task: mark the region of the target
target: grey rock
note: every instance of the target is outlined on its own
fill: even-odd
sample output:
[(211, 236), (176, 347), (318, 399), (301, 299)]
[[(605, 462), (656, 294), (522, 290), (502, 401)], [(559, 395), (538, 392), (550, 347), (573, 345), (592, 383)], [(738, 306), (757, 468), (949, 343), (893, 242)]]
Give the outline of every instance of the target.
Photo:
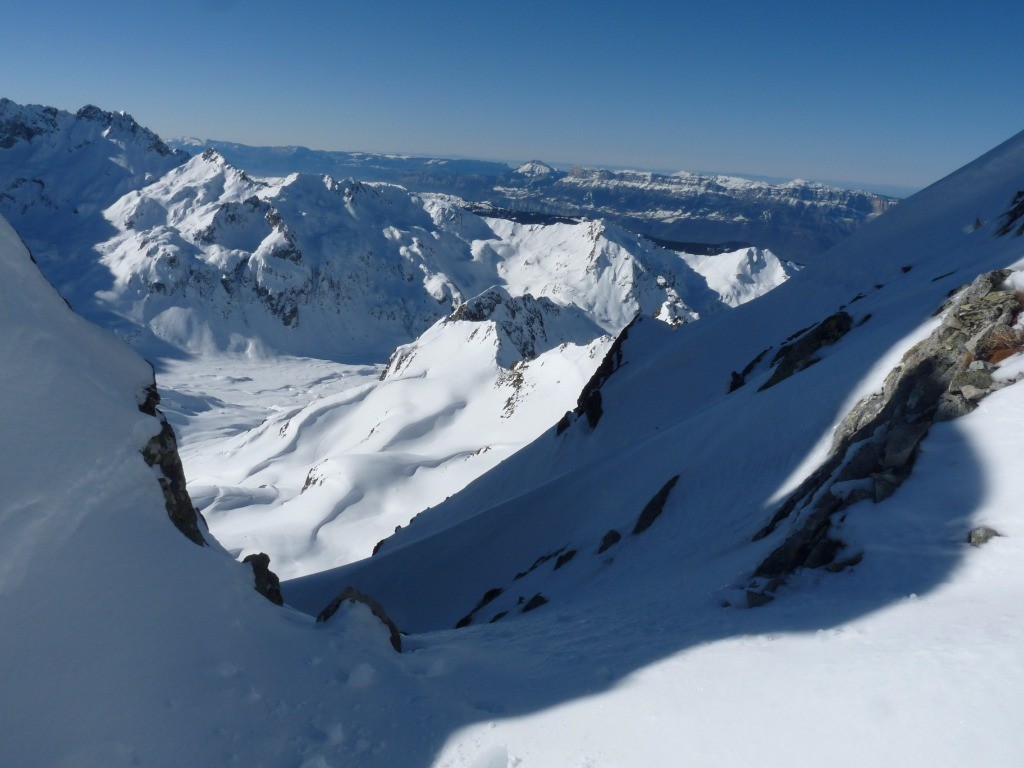
[(533, 610), (549, 602), (541, 593), (537, 593), (522, 607), (522, 614)]
[(622, 537), (618, 531), (614, 530), (609, 530), (603, 537), (597, 553), (602, 554), (620, 541)]
[(870, 479), (874, 503), (888, 499), (910, 475), (921, 443), (931, 424), (961, 416), (973, 410), (984, 396), (1007, 384), (992, 380), (991, 369), (1020, 338), (1012, 326), (1022, 307), (1019, 293), (1001, 288), (1010, 272), (1002, 270), (981, 275), (954, 298), (939, 328), (905, 354), (899, 365), (887, 376), (881, 392), (869, 396), (856, 405), (837, 427), (829, 457), (780, 507), (770, 522), (755, 534), (755, 541), (771, 534), (782, 521), (800, 511), (800, 521), (777, 548), (755, 569), (755, 577), (785, 574), (802, 567), (833, 567), (843, 544), (831, 536), (831, 517), (863, 497), (863, 493), (830, 493), (833, 483)]
[(970, 545), (976, 547), (982, 546), (993, 538), (1002, 536), (995, 530), (986, 526), (980, 526), (971, 530), (968, 536), (967, 540)]

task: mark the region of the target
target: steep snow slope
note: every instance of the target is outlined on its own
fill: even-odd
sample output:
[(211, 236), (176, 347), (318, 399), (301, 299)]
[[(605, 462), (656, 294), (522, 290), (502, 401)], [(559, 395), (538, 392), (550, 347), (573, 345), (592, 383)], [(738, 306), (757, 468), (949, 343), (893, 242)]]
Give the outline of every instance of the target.
[[(541, 715), (461, 731), (438, 760), (438, 765), (471, 765), (467, 742), (527, 764), (705, 762), (721, 765), (811, 765), (822, 758), (846, 766), (893, 759), (915, 763), (1012, 765), (1020, 748), (1024, 576), (1015, 433), (1024, 425), (1024, 389), (1013, 385), (986, 398), (975, 413), (930, 428), (909, 481), (879, 504), (861, 500), (832, 521), (849, 557), (862, 556), (859, 565), (797, 572), (775, 588), (775, 601), (746, 611), (755, 569), (800, 523), (787, 519), (770, 536), (754, 540), (785, 498), (827, 456), (833, 429), (860, 398), (877, 390), (904, 353), (938, 326), (934, 316), (950, 292), (987, 270), (1021, 262), (1024, 240), (1005, 231), (1024, 167), (1024, 133), (923, 191), (766, 297), (666, 337), (664, 326), (648, 321), (634, 324), (609, 361), (614, 371), (601, 387), (601, 419), (574, 417), (397, 534), (369, 561), (287, 584), (300, 607), (345, 582), (370, 591), (386, 602), (401, 625), (423, 631), (470, 624), (451, 636), (469, 644), (501, 646), (511, 637), (544, 650), (519, 683), (582, 698)], [(849, 332), (817, 353), (818, 361), (768, 389), (772, 355), (759, 356), (841, 309), (852, 316)], [(981, 523), (1003, 534), (979, 550), (968, 546), (967, 533)], [(999, 364), (1011, 381), (1021, 367), (1020, 353)], [(731, 372), (744, 370), (747, 383), (730, 393)], [(542, 693), (520, 695), (534, 702), (557, 703)], [(672, 728), (644, 727), (670, 716)], [(741, 722), (743, 739), (725, 738)], [(610, 679), (622, 685), (597, 694)]]
[[(911, 478), (886, 502), (849, 507), (843, 536), (865, 554), (861, 564), (838, 575), (811, 571), (792, 579), (771, 604), (753, 611), (722, 607), (776, 541), (749, 542), (783, 497), (825, 454), (831, 428), (858, 396), (876, 389), (902, 352), (936, 324), (928, 317), (948, 292), (982, 270), (1020, 260), (1023, 240), (995, 234), (1016, 194), (1024, 158), (1023, 135), (883, 217), (835, 255), (834, 268), (811, 267), (765, 298), (673, 333), (663, 323), (640, 322), (620, 346), (623, 363), (601, 388), (603, 414), (593, 430), (581, 416), (557, 437), (552, 432), (407, 529), (349, 577), (379, 586), (378, 596), (408, 629), (462, 619), (492, 587), (506, 589), (470, 617), (469, 628), (407, 636), (400, 656), (365, 611), (322, 626), (255, 595), (250, 575), (211, 548), (197, 548), (169, 526), (155, 479), (137, 452), (159, 425), (137, 411), (139, 389), (150, 382), (145, 365), (74, 317), (39, 277), (7, 228), (0, 229), (0, 343), (7, 365), (0, 377), (3, 441), (3, 568), (0, 572), (0, 676), (4, 681), (0, 762), (6, 765), (209, 765), (522, 766), (703, 764), (726, 765), (860, 765), (880, 763), (1016, 766), (1021, 751), (1023, 591), (1017, 469), (1024, 404), (1019, 384), (991, 395), (970, 416), (931, 428)], [(859, 323), (814, 365), (761, 393), (769, 357), (748, 372), (746, 385), (727, 395), (730, 376), (765, 348), (835, 311), (844, 302)], [(647, 531), (629, 535), (643, 507), (678, 472), (662, 513)], [(962, 540), (976, 522), (1004, 533), (976, 551)], [(550, 602), (489, 624), (491, 609), (524, 609), (539, 590)], [(592, 555), (611, 526), (624, 537), (599, 557)], [(514, 574), (566, 543), (570, 546), (516, 581)], [(1013, 375), (1020, 359), (1002, 361), (1003, 375)], [(296, 603), (312, 593), (291, 585)]]
[(9, 219), (28, 244), (44, 272), (65, 296), (85, 311), (92, 311), (92, 292), (109, 286), (109, 274), (98, 268), (91, 247), (114, 233), (99, 213), (129, 191), (149, 183), (187, 160), (187, 153), (169, 149), (155, 134), (138, 124), (125, 112), (108, 112), (90, 105), (73, 114), (57, 109), (35, 105), (21, 106), (7, 99), (0, 99), (0, 213)]
[(252, 590), (252, 574), (216, 550), (191, 544), (168, 520), (156, 474), (144, 461), (140, 449), (161, 429), (158, 421), (138, 410), (153, 374), (147, 363), (72, 313), (44, 280), (8, 224), (0, 218), (0, 354), (5, 362), (0, 375), (0, 468), (0, 520), (5, 534), (0, 542), (0, 675), (2, 679), (0, 764), (78, 766), (224, 764), (236, 759), (267, 765), (296, 765), (317, 744), (336, 753), (347, 739), (353, 752), (355, 727), (346, 733), (337, 720), (343, 710), (297, 712), (312, 686), (320, 703), (344, 700), (356, 686), (330, 688), (323, 682), (362, 666), (361, 679), (389, 679), (393, 653), (376, 626), (347, 618), (336, 632), (316, 631), (310, 618), (275, 608)]

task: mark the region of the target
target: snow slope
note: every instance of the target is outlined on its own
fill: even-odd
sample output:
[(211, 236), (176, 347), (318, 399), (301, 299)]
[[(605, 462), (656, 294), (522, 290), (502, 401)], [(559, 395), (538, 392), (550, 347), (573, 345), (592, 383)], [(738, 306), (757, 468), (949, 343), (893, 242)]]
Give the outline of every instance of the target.
[(140, 450), (161, 428), (157, 420), (138, 411), (144, 388), (152, 383), (151, 368), (131, 351), (72, 313), (45, 281), (10, 226), (0, 218), (0, 354), (6, 362), (0, 375), (0, 468), (0, 524), (5, 532), (0, 543), (0, 675), (2, 679), (0, 761), (4, 765), (93, 766), (150, 765), (219, 765), (241, 758), (253, 765), (296, 765), (320, 753), (310, 746), (357, 752), (358, 726), (341, 727), (345, 706), (304, 710), (302, 690), (319, 680), (319, 704), (346, 700), (356, 690), (388, 677), (392, 650), (377, 626), (358, 615), (346, 618), (336, 631), (317, 631), (310, 618), (274, 607), (252, 590), (252, 574), (214, 548), (195, 546), (169, 522), (157, 477), (145, 463)]
[[(566, 430), (553, 430), (394, 536), (373, 559), (287, 584), (299, 607), (339, 583), (351, 583), (385, 600), (399, 624), (426, 633), (469, 624), (447, 636), (478, 646), (535, 648), (519, 685), (542, 693), (491, 692), (505, 715), (526, 715), (523, 698), (546, 711), (462, 730), (452, 738), (436, 765), (471, 765), (474, 755), (531, 765), (684, 763), (794, 765), (855, 765), (889, 760), (930, 765), (1013, 765), (1020, 751), (1024, 573), (1020, 566), (1023, 523), (1016, 497), (1024, 389), (1013, 385), (988, 397), (973, 414), (932, 427), (910, 479), (886, 501), (856, 503), (834, 525), (860, 564), (834, 574), (824, 570), (799, 570), (766, 606), (748, 611), (745, 593), (757, 566), (794, 528), (789, 522), (762, 540), (753, 540), (787, 495), (826, 457), (833, 429), (858, 399), (878, 389), (904, 352), (937, 327), (933, 315), (951, 292), (984, 271), (1023, 262), (1024, 239), (998, 233), (1018, 191), (1024, 160), (1024, 133), (912, 198), (762, 299), (665, 337), (663, 327), (649, 321), (633, 325), (621, 347), (621, 364), (601, 388), (603, 414), (595, 427), (580, 415)], [(853, 328), (813, 365), (765, 391), (770, 357), (751, 367), (745, 386), (729, 393), (730, 373), (842, 307), (853, 316)], [(982, 523), (1003, 534), (978, 550), (967, 545), (967, 532)], [(665, 506), (647, 531), (633, 529), (659, 495)], [(1019, 355), (1001, 363), (1008, 376), (1020, 368)]]
[[(169, 362), (161, 372), (166, 406), (182, 437), (182, 456), (190, 479), (190, 490), (220, 542), (239, 557), (265, 550), (282, 578), (309, 574), (369, 556), (376, 544), (423, 509), (439, 503), (531, 441), (570, 408), (611, 340), (581, 312), (529, 297), (514, 299), (497, 287), (462, 305), (458, 312), (432, 326), (419, 339), (396, 350), (388, 366), (356, 370), (324, 361), (275, 359), (264, 362), (222, 357), (200, 362)], [(286, 406), (279, 398), (285, 382), (293, 396)], [(263, 408), (253, 405), (269, 396)]]

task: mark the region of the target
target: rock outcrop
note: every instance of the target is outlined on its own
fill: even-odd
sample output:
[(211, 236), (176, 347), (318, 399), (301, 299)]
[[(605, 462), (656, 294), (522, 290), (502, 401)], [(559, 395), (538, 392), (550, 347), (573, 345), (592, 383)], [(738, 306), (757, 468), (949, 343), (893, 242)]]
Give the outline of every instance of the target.
[[(971, 412), (982, 398), (1006, 383), (994, 381), (990, 372), (999, 361), (1022, 349), (1022, 333), (1014, 326), (1023, 306), (1021, 294), (1003, 287), (1009, 271), (995, 271), (981, 275), (950, 302), (941, 326), (926, 339), (910, 349), (886, 379), (881, 391), (860, 401), (837, 428), (829, 458), (781, 505), (771, 522), (755, 535), (755, 541), (773, 533), (782, 521), (795, 515), (799, 521), (786, 538), (756, 569), (754, 579), (767, 580), (767, 586), (756, 590), (761, 595), (775, 590), (787, 574), (804, 567), (838, 570), (860, 561), (857, 554), (840, 559), (844, 544), (831, 535), (831, 521), (836, 513), (865, 498), (877, 503), (891, 496), (912, 471), (920, 443), (932, 424)], [(761, 605), (761, 596), (749, 603)]]
[(146, 388), (139, 399), (139, 411), (159, 419), (162, 430), (151, 439), (143, 449), (142, 454), (147, 464), (160, 470), (161, 475), (158, 479), (164, 495), (166, 511), (172, 523), (188, 538), (199, 546), (205, 546), (206, 542), (199, 527), (199, 514), (195, 508), (187, 491), (186, 482), (174, 432), (164, 416), (156, 409), (161, 399), (154, 383)]
[[(767, 382), (760, 387), (759, 391), (768, 389), (819, 361), (818, 351), (827, 346), (833, 345), (852, 328), (852, 317), (844, 311), (839, 311), (808, 330), (795, 341), (781, 347), (773, 358), (770, 364), (776, 367)], [(730, 387), (734, 389), (743, 384), (734, 377)], [(754, 364), (760, 359), (755, 357)]]
[[(607, 352), (598, 368), (582, 390), (577, 402), (575, 413), (577, 417), (585, 416), (589, 425), (593, 430), (597, 426), (603, 413), (601, 388), (608, 379), (622, 364), (623, 355), (622, 347), (637, 319), (634, 319), (630, 324), (623, 328)], [(556, 434), (562, 434), (571, 424), (570, 414), (566, 413), (557, 425)]]
[(251, 554), (245, 557), (242, 562), (251, 566), (254, 575), (255, 589), (268, 600), (278, 606), (283, 606), (284, 602), (279, 579), (277, 575), (269, 569), (270, 557), (263, 552), (256, 554)]
[(323, 623), (332, 618), (344, 602), (360, 603), (368, 607), (374, 616), (388, 628), (390, 637), (390, 643), (396, 652), (401, 653), (402, 649), (401, 633), (397, 626), (378, 602), (369, 596), (352, 587), (347, 587), (316, 616), (316, 623)]

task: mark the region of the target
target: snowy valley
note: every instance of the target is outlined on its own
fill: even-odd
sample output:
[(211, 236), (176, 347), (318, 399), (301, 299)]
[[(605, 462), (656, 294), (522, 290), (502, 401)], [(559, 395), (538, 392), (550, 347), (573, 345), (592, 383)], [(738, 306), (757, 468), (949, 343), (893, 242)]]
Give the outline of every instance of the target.
[[(787, 189), (723, 178), (556, 170), (537, 162), (513, 169), (355, 154), (346, 157), (189, 146), (175, 151), (125, 114), (85, 108), (76, 115), (0, 100), (0, 243), (1, 382), (0, 593), (1, 765), (141, 765), (400, 766), (479, 768), (674, 765), (1015, 765), (1022, 748), (1024, 524), (1017, 501), (1024, 390), (1023, 133), (899, 205), (796, 182)], [(772, 229), (725, 224), (780, 199), (850, 206), (857, 216), (774, 217)], [(682, 186), (698, 190), (704, 212), (649, 217), (703, 222), (691, 230), (634, 226)], [(268, 553), (285, 605), (272, 605), (275, 578), (245, 556)], [(178, 455), (191, 500), (179, 494)], [(328, 159), (347, 174), (322, 175)]]

